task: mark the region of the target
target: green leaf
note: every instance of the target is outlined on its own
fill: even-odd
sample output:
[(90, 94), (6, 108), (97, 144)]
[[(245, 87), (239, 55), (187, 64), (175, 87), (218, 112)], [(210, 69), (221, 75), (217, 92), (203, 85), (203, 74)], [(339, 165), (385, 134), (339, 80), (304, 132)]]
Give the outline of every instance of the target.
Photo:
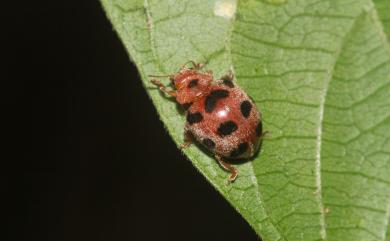
[(390, 10), (390, 2), (387, 0), (375, 0), (374, 2), (376, 6), (380, 19), (383, 24), (384, 28), (384, 32), (386, 33), (388, 40), (390, 36), (390, 14), (389, 16)]
[(172, 138), (179, 144), (183, 142), (184, 115), (179, 112), (176, 104), (163, 96), (149, 81), (148, 75), (168, 74), (176, 71), (187, 60), (207, 63), (206, 68), (212, 70), (217, 78), (231, 69), (235, 72), (237, 83), (252, 96), (263, 115), (264, 128), (271, 132), (271, 136), (264, 140), (260, 154), (254, 160), (238, 166), (239, 176), (234, 184), (226, 185), (228, 174), (219, 167), (215, 160), (194, 146), (186, 149), (185, 153), (197, 168), (236, 209), (265, 241), (286, 240), (342, 240), (390, 240), (390, 41), (390, 1), (386, 0), (219, 0), (185, 0), (181, 1), (165, 0), (102, 0), (103, 6), (139, 71), (145, 86)]

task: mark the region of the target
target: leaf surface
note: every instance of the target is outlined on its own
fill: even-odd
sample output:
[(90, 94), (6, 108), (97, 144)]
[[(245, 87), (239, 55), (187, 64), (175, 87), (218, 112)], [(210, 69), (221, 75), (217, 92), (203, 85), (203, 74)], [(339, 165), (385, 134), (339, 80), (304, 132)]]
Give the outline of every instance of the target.
[(287, 240), (390, 240), (389, 218), (390, 214), (390, 31), (390, 0), (339, 0), (335, 1), (251, 0), (212, 0), (181, 1), (165, 0), (102, 0), (103, 6), (139, 71), (145, 86), (172, 138), (179, 144), (183, 142), (184, 115), (179, 112), (176, 104), (163, 96), (149, 81), (148, 75), (161, 75), (176, 72), (181, 65), (189, 60), (206, 63), (206, 68), (213, 70), (215, 77), (220, 77), (230, 69), (234, 72), (237, 82), (255, 101), (263, 116), (263, 126), (272, 133), (263, 143), (261, 152), (254, 160), (238, 166), (239, 178), (231, 185), (226, 184), (227, 173), (220, 168), (214, 159), (193, 145), (184, 152), (197, 168), (209, 181), (243, 216), (264, 241)]

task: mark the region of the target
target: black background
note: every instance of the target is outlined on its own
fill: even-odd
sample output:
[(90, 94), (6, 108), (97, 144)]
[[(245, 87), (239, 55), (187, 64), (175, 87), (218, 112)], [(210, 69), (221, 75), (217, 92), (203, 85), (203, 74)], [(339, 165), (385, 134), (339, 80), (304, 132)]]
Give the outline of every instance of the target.
[(6, 26), (2, 28), (3, 52), (3, 58), (6, 62), (2, 81), (11, 85), (2, 89), (10, 95), (4, 100), (6, 105), (11, 107), (6, 119), (11, 121), (6, 128), (12, 133), (6, 142), (17, 148), (12, 149), (12, 157), (3, 161), (11, 162), (11, 169), (4, 174), (7, 193), (6, 215), (7, 231), (1, 240), (15, 241), (20, 240), (149, 240), (170, 241), (181, 240), (259, 240), (246, 222), (196, 170), (177, 148), (165, 130), (151, 102), (142, 86), (135, 68), (130, 61), (125, 50), (97, 1), (28, 1), (8, 7), (2, 6), (2, 15)]

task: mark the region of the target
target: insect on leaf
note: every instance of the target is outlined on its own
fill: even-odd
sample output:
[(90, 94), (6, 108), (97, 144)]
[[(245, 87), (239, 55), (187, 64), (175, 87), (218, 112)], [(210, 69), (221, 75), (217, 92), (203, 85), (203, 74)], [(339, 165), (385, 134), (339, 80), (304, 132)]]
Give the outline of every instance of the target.
[[(226, 185), (227, 173), (220, 168), (214, 159), (193, 145), (185, 151), (186, 155), (207, 179), (236, 208), (264, 241), (287, 240), (341, 240), (390, 240), (390, 28), (390, 1), (386, 0), (315, 0), (219, 0), (185, 0), (181, 1), (165, 0), (102, 0), (104, 8), (137, 67), (146, 88), (172, 138), (179, 144), (183, 142), (184, 116), (179, 114), (174, 103), (166, 100), (150, 82), (148, 75), (168, 74), (177, 71), (182, 64), (189, 60), (206, 63), (205, 68), (213, 71), (215, 77), (220, 77), (230, 70), (234, 72), (236, 82), (251, 96), (262, 113), (264, 129), (272, 133), (263, 143), (261, 151), (254, 160), (237, 166), (240, 174), (234, 184)], [(170, 81), (163, 79), (165, 85)]]

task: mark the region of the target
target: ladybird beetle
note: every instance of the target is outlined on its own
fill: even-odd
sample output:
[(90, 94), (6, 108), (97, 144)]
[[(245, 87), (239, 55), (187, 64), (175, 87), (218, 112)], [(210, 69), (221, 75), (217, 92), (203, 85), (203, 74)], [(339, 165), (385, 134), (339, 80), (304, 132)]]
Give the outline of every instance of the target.
[[(215, 81), (211, 71), (201, 71), (203, 65), (190, 61), (184, 64), (178, 72), (167, 76), (149, 76), (152, 77), (169, 77), (175, 89), (170, 90), (157, 79), (152, 79), (151, 82), (158, 87), (163, 92), (176, 99), (178, 103), (184, 106), (189, 106), (186, 112), (186, 122), (184, 130), (185, 138), (185, 143), (181, 145), (182, 149), (188, 147), (193, 139), (198, 142), (215, 155), (215, 158), (223, 168), (231, 173), (229, 181), (234, 181), (238, 174), (238, 170), (224, 160), (245, 159), (252, 157), (258, 150), (261, 140), (265, 133), (262, 129), (261, 115), (251, 98), (238, 86), (233, 81), (234, 77), (232, 71)], [(192, 68), (185, 67), (191, 62)]]

